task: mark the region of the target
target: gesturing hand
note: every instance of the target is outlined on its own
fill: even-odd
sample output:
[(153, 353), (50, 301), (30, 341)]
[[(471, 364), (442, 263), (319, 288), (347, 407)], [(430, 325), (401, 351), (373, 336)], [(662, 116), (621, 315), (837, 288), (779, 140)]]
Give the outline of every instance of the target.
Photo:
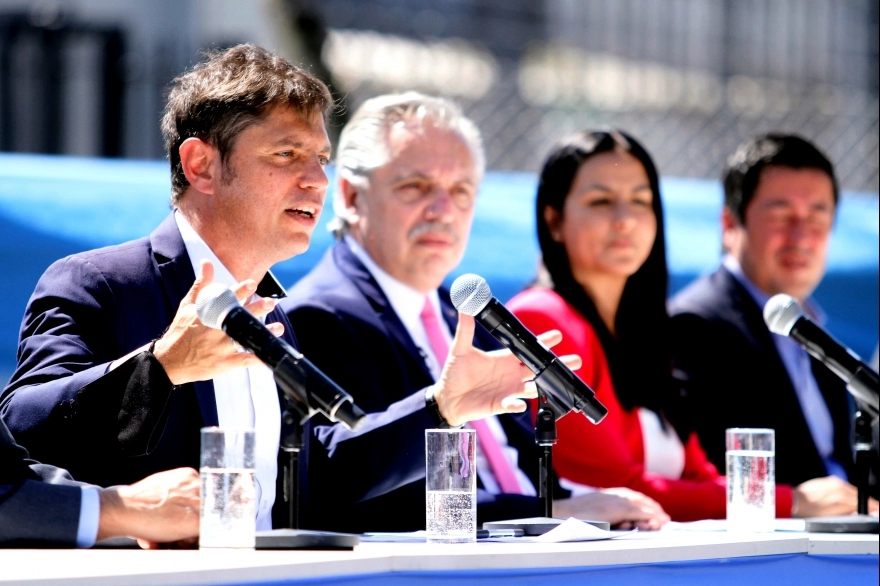
[[(525, 399), (537, 398), (537, 390), (533, 380), (534, 374), (508, 350), (485, 352), (474, 348), (472, 344), (475, 327), (474, 317), (459, 313), (459, 322), (449, 355), (439, 381), (435, 384), (434, 396), (443, 417), (452, 425), (460, 425), (466, 422), (501, 413), (513, 413), (525, 411), (526, 407)], [(557, 344), (563, 339), (561, 333), (554, 330), (537, 337), (549, 348)], [(576, 356), (560, 357), (566, 365), (573, 369), (580, 368), (581, 360)]]
[[(262, 364), (254, 354), (241, 351), (224, 332), (204, 326), (198, 316), (195, 303), (199, 293), (203, 288), (213, 282), (214, 268), (210, 262), (203, 259), (200, 264), (200, 271), (192, 287), (183, 299), (173, 320), (167, 331), (155, 344), (153, 354), (163, 367), (172, 383), (178, 385), (190, 382), (211, 379), (227, 371)], [(271, 312), (277, 303), (272, 299), (265, 297), (243, 306), (256, 317), (261, 317)], [(246, 280), (231, 288), (241, 303), (256, 291), (257, 285), (254, 280)], [(277, 336), (283, 334), (284, 326), (278, 322), (265, 326)]]

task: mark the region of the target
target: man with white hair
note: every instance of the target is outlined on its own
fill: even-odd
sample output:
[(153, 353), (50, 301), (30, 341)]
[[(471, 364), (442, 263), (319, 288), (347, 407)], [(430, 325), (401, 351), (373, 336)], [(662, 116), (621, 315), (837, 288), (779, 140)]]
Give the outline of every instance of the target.
[[(367, 428), (355, 434), (339, 427), (316, 425), (307, 453), (309, 485), (304, 509), (304, 526), (347, 531), (403, 531), (425, 528), (425, 429), (471, 425), (478, 434), (478, 522), (540, 515), (537, 496), (538, 458), (532, 421), (521, 400), (507, 401), (492, 410), (498, 418), (468, 406), (463, 399), (474, 394), (471, 390), (456, 397), (446, 392), (464, 361), (497, 357), (495, 352), (473, 352), (472, 345), (487, 351), (498, 347), (486, 331), (475, 332), (474, 318), (456, 313), (441, 283), (463, 258), (485, 162), (481, 137), (475, 125), (447, 100), (410, 92), (367, 100), (343, 130), (338, 149), (335, 233), (340, 240), (311, 272), (291, 290), (282, 305), (297, 332), (301, 349), (313, 362), (350, 393), (361, 408), (373, 414)], [(577, 516), (655, 528), (668, 519), (658, 504), (637, 493), (620, 489), (557, 500), (553, 511), (559, 516)], [(513, 369), (526, 381), (533, 375), (507, 351), (497, 351), (507, 358), (487, 364), (478, 387)], [(541, 336), (548, 346), (559, 342), (558, 331)], [(567, 361), (576, 368), (580, 361), (571, 356)], [(556, 496), (569, 496), (556, 485)]]

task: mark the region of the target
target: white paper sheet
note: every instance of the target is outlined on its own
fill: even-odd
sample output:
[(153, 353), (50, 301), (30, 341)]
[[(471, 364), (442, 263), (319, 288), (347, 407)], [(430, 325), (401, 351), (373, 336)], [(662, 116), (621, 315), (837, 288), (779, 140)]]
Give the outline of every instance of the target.
[[(529, 543), (555, 543), (589, 541), (619, 538), (635, 532), (637, 530), (627, 531), (607, 531), (573, 518), (569, 518), (549, 532), (539, 536), (509, 537), (491, 538), (477, 540), (477, 543), (486, 542)], [(361, 536), (361, 542), (422, 543), (426, 542), (426, 530), (407, 533), (367, 533)]]
[(574, 518), (569, 518), (550, 531), (540, 536), (530, 536), (515, 538), (493, 538), (480, 541), (532, 543), (555, 543), (589, 541), (619, 538), (635, 532), (637, 530), (627, 531), (606, 531)]
[(374, 533), (366, 533), (361, 536), (361, 542), (381, 542), (404, 543), (422, 543), (426, 542), (426, 538), (427, 532), (423, 530), (406, 533), (384, 533), (380, 532)]

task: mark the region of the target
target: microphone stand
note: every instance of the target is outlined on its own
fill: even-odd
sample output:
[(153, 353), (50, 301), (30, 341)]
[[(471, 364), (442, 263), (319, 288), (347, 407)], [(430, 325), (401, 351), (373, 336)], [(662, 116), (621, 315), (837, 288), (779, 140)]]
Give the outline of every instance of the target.
[(299, 405), (289, 401), (285, 401), (286, 407), (282, 414), (282, 421), (279, 460), (279, 468), (280, 490), (276, 498), (280, 497), (283, 504), (283, 517), (284, 527), (292, 529), (299, 529), (300, 484), (299, 479), (299, 458), (303, 443), (303, 433), (304, 423), (308, 418), (308, 414), (303, 412)]
[(872, 453), (876, 453), (876, 447), (873, 440), (872, 419), (863, 405), (857, 402), (858, 407), (854, 419), (854, 440), (856, 485), (858, 490), (858, 504), (857, 513), (861, 515), (868, 515), (868, 506), (870, 475), (870, 461)]
[[(569, 412), (558, 414), (552, 407), (550, 402), (546, 400), (543, 392), (538, 385), (539, 401), (540, 407), (537, 414), (535, 428), (535, 437), (536, 443), (540, 449), (538, 484), (539, 510), (538, 517), (483, 523), (483, 529), (522, 529), (525, 536), (534, 536), (543, 534), (553, 529), (565, 520), (553, 517), (552, 448), (558, 441), (556, 421)], [(603, 521), (597, 521), (580, 519), (582, 521), (603, 530), (610, 530), (610, 523)]]
[(556, 417), (550, 408), (544, 403), (537, 413), (535, 432), (537, 445), (541, 448), (541, 454), (539, 458), (539, 484), (538, 489), (541, 515), (546, 518), (553, 518), (552, 509), (552, 448), (557, 442)]
[(273, 531), (257, 531), (256, 536), (256, 549), (279, 549), (352, 550), (359, 542), (359, 535), (300, 529), (300, 493), (301, 486), (299, 470), (300, 455), (303, 445), (303, 434), (306, 423), (317, 411), (310, 409), (299, 399), (300, 395), (289, 388), (287, 383), (276, 378), (281, 403), (283, 407), (281, 426), (280, 446), (278, 458), (278, 482), (276, 482), (276, 506), (273, 512)]
[(853, 533), (880, 533), (880, 520), (868, 514), (870, 467), (871, 454), (876, 453), (872, 428), (872, 423), (878, 415), (869, 406), (861, 401), (856, 400), (856, 411), (854, 417), (854, 424), (853, 447), (855, 456), (854, 483), (858, 489), (857, 504), (857, 515), (849, 515), (806, 519), (806, 530), (810, 532)]

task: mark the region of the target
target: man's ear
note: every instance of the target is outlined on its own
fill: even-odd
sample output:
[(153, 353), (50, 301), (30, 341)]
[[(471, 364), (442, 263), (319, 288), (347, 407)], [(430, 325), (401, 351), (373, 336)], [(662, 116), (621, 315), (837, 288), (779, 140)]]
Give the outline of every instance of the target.
[(552, 206), (548, 205), (544, 207), (543, 214), (544, 220), (550, 235), (553, 240), (558, 243), (562, 243), (562, 236), (561, 232), (562, 216), (561, 212)]
[(350, 224), (355, 224), (360, 218), (359, 209), (363, 195), (363, 190), (345, 178), (341, 178), (339, 184), (339, 190), (342, 195), (345, 212), (345, 220)]
[(722, 235), (722, 251), (731, 253), (737, 257), (743, 235), (744, 228), (732, 211), (723, 206), (721, 219)]
[(219, 151), (214, 147), (198, 138), (191, 137), (185, 140), (179, 147), (179, 152), (182, 168), (188, 182), (195, 189), (204, 193), (213, 194), (216, 182), (220, 180), (221, 169)]

